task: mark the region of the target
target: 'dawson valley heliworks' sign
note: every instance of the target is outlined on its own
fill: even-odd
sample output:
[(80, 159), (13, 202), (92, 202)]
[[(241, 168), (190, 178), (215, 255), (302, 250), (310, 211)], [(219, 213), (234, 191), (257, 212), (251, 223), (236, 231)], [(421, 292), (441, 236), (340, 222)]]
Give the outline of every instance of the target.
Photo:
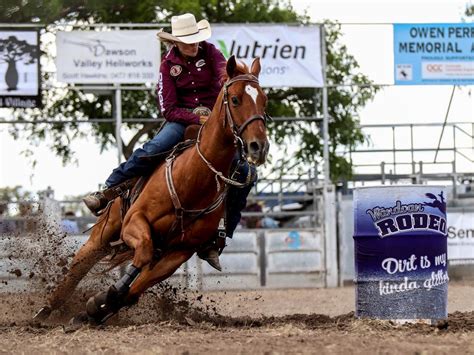
[(56, 39), (57, 51), (56, 65), (57, 69), (57, 81), (71, 83), (134, 83), (157, 82), (160, 62), (160, 53), (159, 42), (156, 37), (156, 30), (112, 31), (108, 32), (86, 31), (59, 32)]

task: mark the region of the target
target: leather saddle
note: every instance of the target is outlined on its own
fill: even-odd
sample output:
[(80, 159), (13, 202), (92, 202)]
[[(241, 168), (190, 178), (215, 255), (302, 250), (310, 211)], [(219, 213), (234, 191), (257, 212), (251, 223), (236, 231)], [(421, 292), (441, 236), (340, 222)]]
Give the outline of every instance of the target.
[[(151, 166), (157, 167), (166, 160), (167, 157), (171, 154), (177, 156), (195, 144), (200, 126), (196, 124), (188, 126), (185, 131), (184, 141), (177, 144), (173, 149), (157, 154), (148, 156), (140, 157), (140, 160), (147, 161)], [(150, 176), (149, 174), (138, 178), (132, 179), (136, 182), (131, 181), (128, 189), (123, 192), (120, 196), (122, 198), (121, 211), (122, 220), (128, 210), (138, 197), (143, 189)]]

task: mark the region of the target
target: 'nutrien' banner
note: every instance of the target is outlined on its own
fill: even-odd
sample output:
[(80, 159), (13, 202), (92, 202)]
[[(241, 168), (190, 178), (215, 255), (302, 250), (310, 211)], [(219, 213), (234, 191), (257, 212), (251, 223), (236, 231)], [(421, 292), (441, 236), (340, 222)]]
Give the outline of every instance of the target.
[(356, 283), (356, 316), (367, 318), (413, 320), (438, 320), (447, 318), (447, 296), (448, 280), (446, 198), (445, 188), (441, 186), (410, 185), (406, 186), (391, 186), (360, 188), (355, 191), (354, 200), (355, 234), (354, 232)]
[(260, 77), (261, 85), (267, 87), (322, 87), (324, 82), (322, 72), (320, 30), (319, 26), (308, 26), (302, 27), (283, 25), (222, 25), (214, 24), (212, 28), (212, 36), (210, 40), (228, 59), (232, 54), (249, 65), (253, 58), (260, 57), (262, 66)]

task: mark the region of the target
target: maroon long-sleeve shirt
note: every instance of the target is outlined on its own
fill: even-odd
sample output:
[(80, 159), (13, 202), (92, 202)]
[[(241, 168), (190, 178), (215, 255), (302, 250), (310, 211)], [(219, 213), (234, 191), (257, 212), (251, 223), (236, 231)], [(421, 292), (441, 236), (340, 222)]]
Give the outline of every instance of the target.
[(193, 109), (199, 106), (204, 106), (212, 109), (219, 93), (222, 87), (221, 76), (226, 60), (220, 51), (211, 43), (204, 41), (199, 44), (199, 48), (197, 56), (193, 58), (185, 59), (176, 47), (171, 48), (163, 58), (160, 68), (158, 87), (158, 101), (161, 112), (167, 121), (179, 122), (187, 124), (199, 122), (199, 116), (185, 109)]

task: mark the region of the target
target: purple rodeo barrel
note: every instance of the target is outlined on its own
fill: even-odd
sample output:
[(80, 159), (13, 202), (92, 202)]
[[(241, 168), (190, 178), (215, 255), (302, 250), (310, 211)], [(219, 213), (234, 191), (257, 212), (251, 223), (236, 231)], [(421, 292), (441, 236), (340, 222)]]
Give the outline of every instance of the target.
[(355, 248), (356, 318), (388, 319), (400, 322), (410, 322), (415, 321), (433, 324), (440, 320), (447, 319), (447, 294), (448, 290), (447, 251), (446, 194), (444, 186), (410, 185), (402, 186), (386, 186), (357, 188), (354, 193), (354, 207), (355, 229), (354, 236)]

